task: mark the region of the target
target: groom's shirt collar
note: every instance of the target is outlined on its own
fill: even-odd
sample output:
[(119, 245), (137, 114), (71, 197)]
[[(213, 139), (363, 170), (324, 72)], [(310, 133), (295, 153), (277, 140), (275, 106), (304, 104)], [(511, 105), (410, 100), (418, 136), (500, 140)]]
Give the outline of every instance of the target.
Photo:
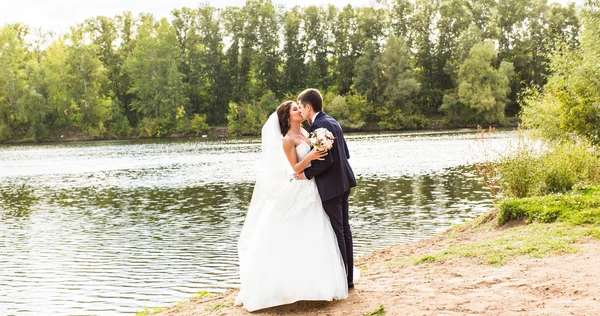
[(313, 122), (313, 124), (316, 118), (319, 114), (320, 113), (322, 112), (317, 112), (317, 114), (316, 112), (312, 118), (312, 121), (310, 122)]

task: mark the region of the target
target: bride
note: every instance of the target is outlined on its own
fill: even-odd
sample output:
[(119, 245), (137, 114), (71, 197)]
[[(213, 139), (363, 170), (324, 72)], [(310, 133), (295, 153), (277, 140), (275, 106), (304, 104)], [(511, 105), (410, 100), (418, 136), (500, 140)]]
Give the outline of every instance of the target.
[(277, 111), (270, 116), (262, 129), (262, 155), (257, 179), (252, 198), (238, 244), (240, 267), (241, 288), (235, 304), (244, 306), (248, 311), (252, 311), (302, 300), (326, 300), (343, 299), (348, 296), (348, 287), (345, 268), (329, 218), (324, 211), (316, 185), (315, 180), (290, 180), (293, 173), (303, 171), (313, 160), (322, 159), (327, 153), (311, 150), (308, 139), (308, 133), (300, 127), (303, 120), (294, 101), (287, 101), (278, 106)]

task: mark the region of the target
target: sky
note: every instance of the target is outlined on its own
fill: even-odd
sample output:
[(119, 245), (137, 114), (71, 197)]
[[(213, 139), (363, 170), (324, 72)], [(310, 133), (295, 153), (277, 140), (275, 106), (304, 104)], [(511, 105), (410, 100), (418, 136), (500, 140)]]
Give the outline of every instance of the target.
[[(201, 2), (205, 4), (206, 0), (74, 0), (2, 0), (0, 7), (0, 26), (10, 23), (22, 22), (34, 29), (41, 27), (43, 30), (63, 33), (71, 26), (96, 16), (114, 16), (126, 11), (131, 11), (136, 15), (142, 12), (152, 13), (157, 17), (168, 17), (173, 9), (187, 7), (197, 7)], [(349, 3), (356, 6), (369, 5), (370, 0), (331, 0), (327, 1), (311, 0), (272, 0), (276, 4), (280, 4), (288, 7), (296, 5), (304, 6), (328, 3), (341, 7)], [(209, 4), (216, 7), (237, 6), (242, 6), (246, 0), (209, 0)], [(572, 2), (572, 0), (553, 0), (560, 3)], [(584, 0), (573, 0), (577, 4), (582, 4)]]

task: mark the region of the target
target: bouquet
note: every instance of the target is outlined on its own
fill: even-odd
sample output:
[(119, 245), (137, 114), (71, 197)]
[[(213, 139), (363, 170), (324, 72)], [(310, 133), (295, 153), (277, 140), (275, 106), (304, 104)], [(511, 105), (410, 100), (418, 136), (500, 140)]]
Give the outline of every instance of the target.
[(333, 146), (334, 140), (335, 138), (331, 132), (325, 128), (318, 128), (310, 134), (309, 140), (311, 145), (316, 149), (320, 151), (325, 151), (330, 150)]

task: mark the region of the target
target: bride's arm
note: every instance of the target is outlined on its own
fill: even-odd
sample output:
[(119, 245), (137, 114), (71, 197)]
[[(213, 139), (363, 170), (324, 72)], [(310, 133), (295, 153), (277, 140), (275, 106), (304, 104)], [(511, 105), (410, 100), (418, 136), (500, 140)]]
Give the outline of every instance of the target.
[(284, 137), (283, 142), (283, 148), (287, 158), (295, 173), (299, 173), (303, 171), (308, 165), (312, 160), (322, 160), (328, 153), (315, 150), (311, 150), (302, 161), (298, 162), (294, 141), (291, 137)]

